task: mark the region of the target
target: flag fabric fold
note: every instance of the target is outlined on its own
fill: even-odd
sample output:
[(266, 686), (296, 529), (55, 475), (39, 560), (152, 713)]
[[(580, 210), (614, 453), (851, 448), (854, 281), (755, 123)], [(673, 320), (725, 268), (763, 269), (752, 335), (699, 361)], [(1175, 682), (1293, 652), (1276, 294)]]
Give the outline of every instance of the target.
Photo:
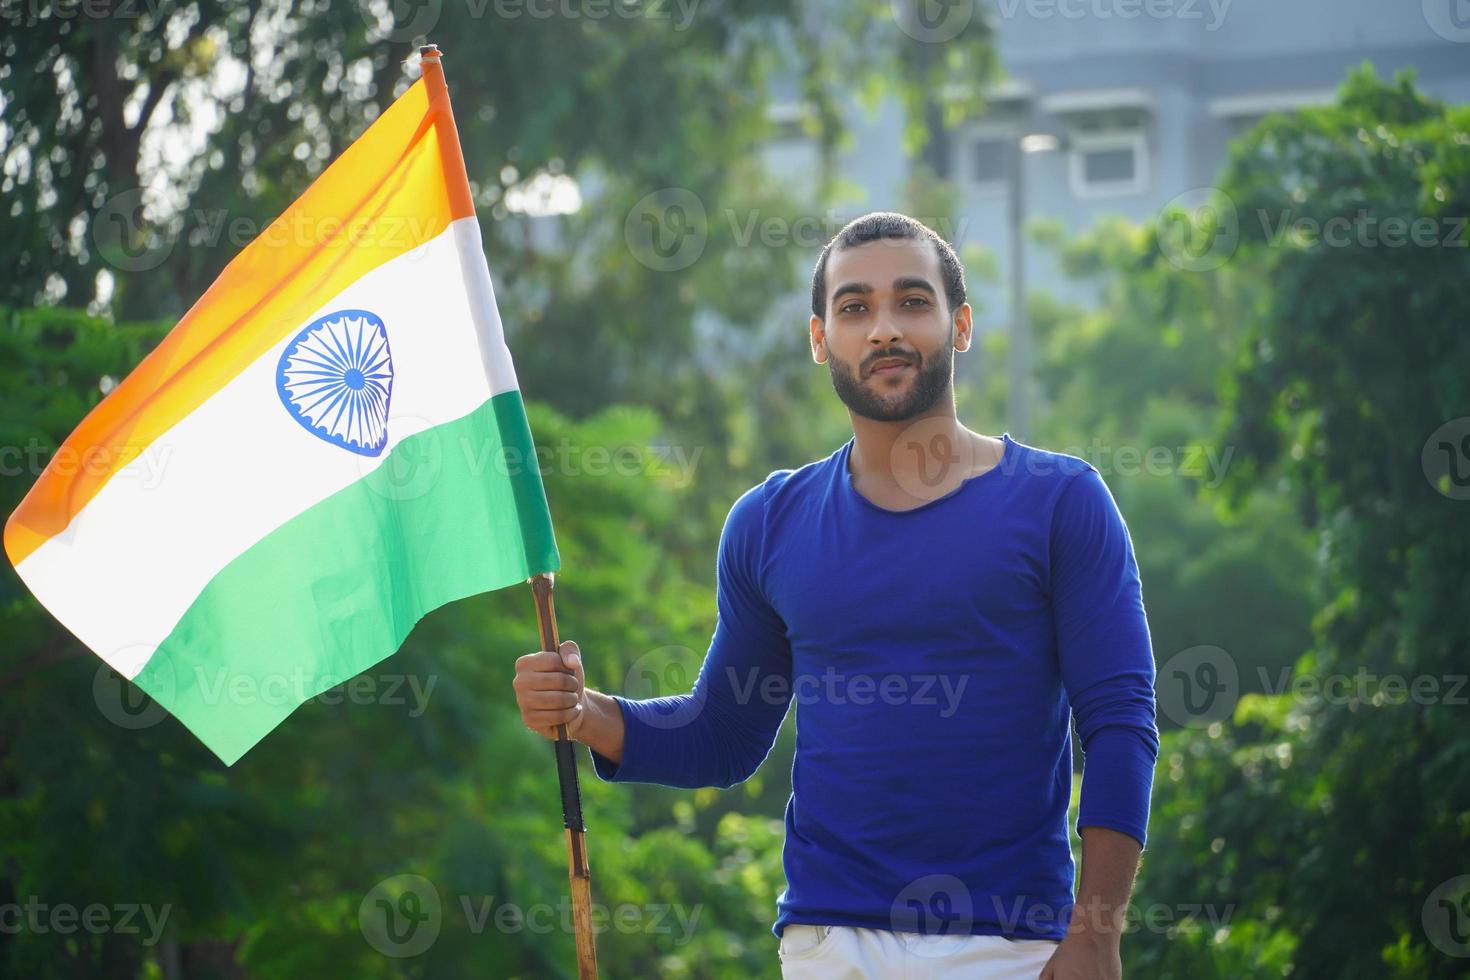
[(5, 525), (4, 547), (18, 574), (45, 607), (104, 661), (165, 707), (227, 764), (232, 764), (304, 702), (394, 654), (419, 618), (449, 601), (519, 583), (560, 566), (546, 498), (510, 352), (505, 341), (441, 69), (426, 60), (424, 73), (282, 215), (241, 251), (160, 344), (81, 421)]

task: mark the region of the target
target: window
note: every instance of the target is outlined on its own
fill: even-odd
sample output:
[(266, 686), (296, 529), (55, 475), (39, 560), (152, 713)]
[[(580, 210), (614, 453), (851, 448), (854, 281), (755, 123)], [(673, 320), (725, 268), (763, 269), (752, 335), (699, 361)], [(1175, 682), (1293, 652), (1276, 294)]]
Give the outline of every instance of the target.
[(1131, 146), (1121, 148), (1101, 148), (1083, 152), (1083, 178), (1090, 185), (1117, 183), (1131, 183), (1136, 179), (1134, 150)]
[(1079, 133), (1073, 137), (1070, 170), (1072, 190), (1075, 196), (1085, 198), (1123, 195), (1141, 192), (1147, 186), (1148, 176), (1147, 141), (1143, 132), (1121, 130), (1108, 133)]
[(1002, 183), (1009, 178), (1009, 157), (1011, 149), (1009, 140), (991, 136), (976, 138), (971, 144), (970, 159), (970, 181), (980, 184)]
[(998, 121), (988, 121), (984, 123), (966, 125), (958, 130), (951, 144), (950, 166), (957, 179), (966, 190), (984, 195), (999, 195), (1005, 192), (1010, 181), (1016, 131), (1014, 127)]
[(803, 139), (807, 137), (804, 127), (806, 107), (801, 102), (778, 102), (767, 106), (765, 114), (767, 122), (771, 127), (771, 139), (777, 141)]

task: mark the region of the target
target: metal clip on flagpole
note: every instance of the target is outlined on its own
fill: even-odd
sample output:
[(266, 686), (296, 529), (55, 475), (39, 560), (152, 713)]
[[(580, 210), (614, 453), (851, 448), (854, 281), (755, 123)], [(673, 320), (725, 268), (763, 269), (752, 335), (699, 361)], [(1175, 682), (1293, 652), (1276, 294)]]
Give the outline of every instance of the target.
[[(577, 950), (579, 980), (596, 980), (597, 974), (594, 937), (590, 914), (591, 905), (590, 870), (588, 865), (574, 745), (564, 725), (557, 725), (556, 755), (567, 844), (574, 930)], [(462, 194), (464, 211), (472, 211), (473, 204), (469, 197), (468, 182), (442, 67), (442, 53), (436, 44), (426, 44), (419, 48), (421, 69), (431, 100), (442, 101), (444, 112), (435, 121), (451, 194)], [(553, 577), (549, 572), (532, 576), (529, 581), (535, 595), (542, 650), (554, 652), (560, 650), (552, 599)]]

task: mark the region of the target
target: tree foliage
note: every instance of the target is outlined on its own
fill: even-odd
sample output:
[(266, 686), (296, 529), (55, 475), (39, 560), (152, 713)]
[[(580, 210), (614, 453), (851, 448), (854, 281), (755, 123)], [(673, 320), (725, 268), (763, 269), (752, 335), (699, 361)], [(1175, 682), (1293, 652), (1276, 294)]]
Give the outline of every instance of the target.
[[(1152, 976), (1443, 977), (1462, 975), (1449, 930), (1435, 932), (1436, 889), (1466, 872), (1455, 860), (1470, 852), (1470, 732), (1463, 686), (1470, 636), (1463, 598), (1470, 587), (1470, 527), (1464, 501), (1450, 497), (1450, 473), (1427, 466), (1440, 426), (1470, 414), (1470, 342), (1459, 320), (1470, 301), (1470, 252), (1453, 231), (1470, 211), (1470, 111), (1426, 99), (1407, 72), (1385, 83), (1366, 66), (1350, 75), (1334, 105), (1268, 119), (1235, 144), (1219, 187), (1238, 215), (1239, 247), (1224, 270), (1249, 266), (1270, 287), (1239, 309), (1241, 334), (1224, 387), (1223, 441), (1240, 448), (1224, 489), (1240, 505), (1274, 485), (1289, 490), (1317, 543), (1323, 601), (1313, 621), (1313, 649), (1299, 660), (1286, 693), (1241, 698), (1232, 724), (1179, 733), (1166, 744), (1143, 894), (1160, 901), (1207, 903), (1231, 917), (1226, 927), (1143, 935), (1136, 962)], [(1334, 217), (1359, 222), (1349, 234), (1327, 234)], [(1413, 243), (1405, 236), (1415, 221), (1435, 230)]]

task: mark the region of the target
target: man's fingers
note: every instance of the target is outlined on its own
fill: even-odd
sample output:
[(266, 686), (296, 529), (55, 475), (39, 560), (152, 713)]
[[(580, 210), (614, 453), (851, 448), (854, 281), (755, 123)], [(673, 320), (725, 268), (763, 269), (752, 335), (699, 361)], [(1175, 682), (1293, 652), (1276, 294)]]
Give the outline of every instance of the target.
[(529, 653), (517, 658), (514, 665), (516, 674), (547, 672), (560, 669), (557, 655), (546, 650)]
[(523, 712), (523, 722), (530, 728), (548, 737), (555, 738), (554, 730), (557, 725), (573, 723), (579, 714), (579, 708), (546, 710), (530, 710)]
[(580, 687), (578, 678), (559, 669), (545, 672), (518, 672), (513, 681), (513, 686), (518, 693), (546, 690), (575, 691)]
[(563, 672), (567, 669), (563, 664), (558, 653), (551, 651), (536, 651), (520, 657), (516, 660), (515, 665), (517, 672), (526, 671), (540, 672), (559, 671)]
[(526, 710), (565, 710), (573, 708), (580, 701), (576, 691), (558, 690), (554, 691), (546, 690), (544, 691), (529, 691), (522, 696), (521, 702)]
[(519, 657), (515, 663), (516, 673), (529, 672), (539, 673), (546, 672), (571, 672), (580, 676), (582, 672), (580, 652), (575, 642), (569, 640), (561, 642), (560, 651), (537, 651)]
[(567, 669), (576, 669), (581, 666), (580, 651), (574, 640), (566, 640), (561, 642), (560, 647), (560, 651), (562, 659)]

